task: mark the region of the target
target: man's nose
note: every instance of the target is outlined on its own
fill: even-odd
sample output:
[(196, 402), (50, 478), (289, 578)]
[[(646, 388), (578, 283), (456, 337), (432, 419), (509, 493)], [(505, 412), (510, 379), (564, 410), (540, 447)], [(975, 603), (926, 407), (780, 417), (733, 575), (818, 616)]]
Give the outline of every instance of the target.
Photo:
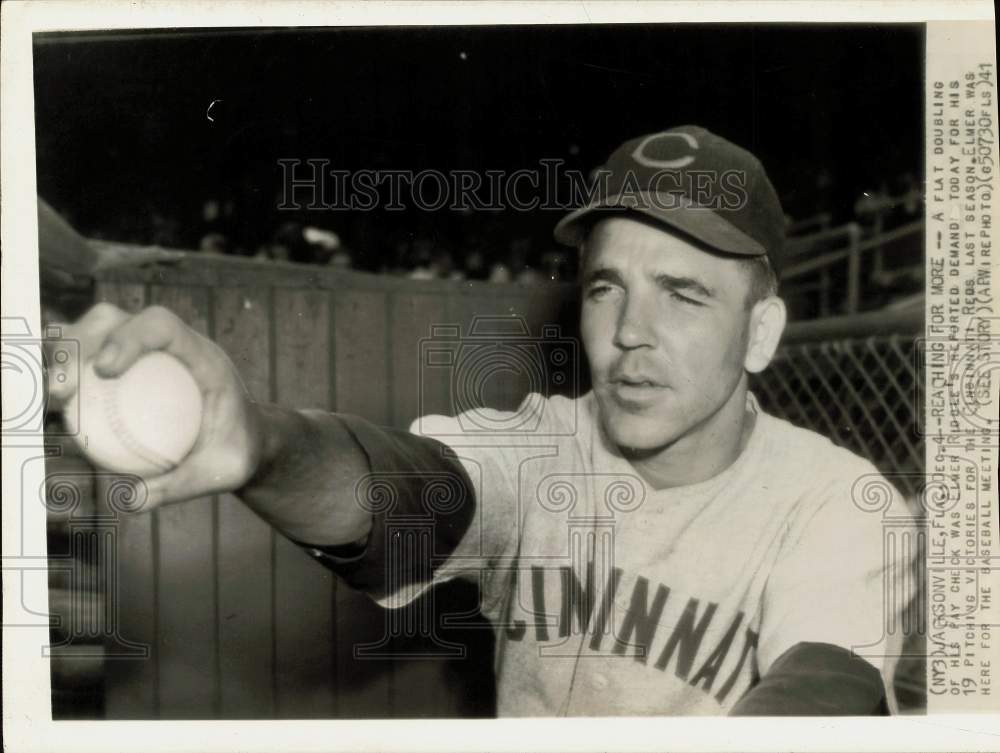
[(655, 332), (652, 326), (654, 314), (639, 296), (628, 296), (620, 310), (615, 335), (615, 345), (620, 348), (628, 350), (643, 347), (655, 347), (657, 343)]

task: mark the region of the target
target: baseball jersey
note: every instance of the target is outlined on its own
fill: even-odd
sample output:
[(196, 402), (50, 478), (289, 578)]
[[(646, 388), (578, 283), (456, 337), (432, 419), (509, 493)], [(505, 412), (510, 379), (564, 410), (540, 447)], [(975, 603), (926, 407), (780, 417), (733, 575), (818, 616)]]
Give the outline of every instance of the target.
[[(829, 643), (856, 651), (880, 670), (891, 699), (891, 675), (900, 640), (883, 626), (897, 626), (907, 560), (883, 546), (882, 518), (864, 503), (872, 494), (898, 495), (870, 463), (812, 432), (765, 413), (750, 394), (746, 405), (755, 423), (743, 451), (730, 466), (705, 482), (661, 490), (650, 488), (603, 433), (593, 392), (577, 399), (530, 394), (516, 412), (477, 410), (454, 417), (425, 416), (415, 420), (409, 432), (436, 439), (461, 465), (474, 492), (472, 503), (458, 499), (426, 472), (410, 473), (379, 433), (360, 423), (348, 424), (372, 463), (367, 502), (375, 501), (375, 529), (389, 542), (363, 556), (332, 565), (388, 609), (406, 605), (435, 584), (457, 577), (471, 578), (481, 587), (481, 610), (494, 627), (498, 715), (724, 715), (787, 649), (801, 642)], [(421, 503), (441, 514), (424, 518), (392, 513), (400, 478), (423, 485)], [(407, 525), (426, 529), (423, 537), (400, 536)], [(424, 566), (412, 563), (420, 550), (426, 553)]]

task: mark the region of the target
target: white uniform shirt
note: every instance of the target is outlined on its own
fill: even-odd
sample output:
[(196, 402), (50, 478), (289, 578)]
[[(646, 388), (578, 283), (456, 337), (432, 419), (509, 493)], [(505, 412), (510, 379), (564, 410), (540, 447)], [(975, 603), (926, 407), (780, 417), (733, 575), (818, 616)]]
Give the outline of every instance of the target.
[(391, 583), (378, 601), (389, 608), (404, 605), (435, 583), (459, 576), (479, 580), (483, 612), (497, 631), (495, 660), (499, 716), (725, 714), (784, 651), (801, 642), (831, 643), (855, 651), (881, 670), (892, 708), (891, 676), (901, 643), (899, 610), (907, 601), (904, 550), (883, 545), (883, 517), (868, 506), (873, 494), (885, 499), (898, 494), (871, 464), (819, 435), (762, 412), (751, 394), (747, 408), (757, 414), (753, 432), (737, 461), (713, 478), (690, 486), (657, 491), (648, 487), (605, 437), (598, 420), (594, 394), (574, 400), (530, 394), (516, 414), (482, 409), (456, 417), (424, 416), (409, 429), (447, 444), (458, 456), (473, 483), (477, 501), (475, 520), (432, 577), (398, 588)]

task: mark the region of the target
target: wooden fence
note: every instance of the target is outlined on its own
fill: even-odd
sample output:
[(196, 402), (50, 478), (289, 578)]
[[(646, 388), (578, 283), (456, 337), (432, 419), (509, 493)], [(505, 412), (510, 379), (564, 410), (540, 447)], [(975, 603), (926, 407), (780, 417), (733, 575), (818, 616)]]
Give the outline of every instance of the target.
[[(233, 497), (223, 496), (165, 507), (148, 514), (123, 516), (118, 523), (117, 582), (117, 630), (125, 639), (150, 645), (150, 659), (106, 659), (105, 712), (107, 718), (267, 718), (486, 715), (492, 712), (491, 637), (484, 622), (442, 633), (468, 648), (466, 659), (354, 659), (353, 646), (378, 640), (386, 630), (385, 612), (342, 584)], [(458, 324), (465, 332), (477, 317), (521, 318), (535, 335), (543, 323), (563, 323), (572, 337), (577, 308), (574, 286), (556, 285), (540, 288), (470, 282), (421, 282), (295, 265), (267, 265), (231, 258), (190, 257), (173, 266), (103, 272), (96, 297), (132, 311), (154, 303), (166, 306), (225, 348), (255, 398), (298, 408), (321, 408), (360, 415), (380, 424), (405, 427), (422, 412), (451, 412), (447, 380), (426, 384), (419, 378), (420, 341), (431, 336), (431, 324)], [(487, 403), (500, 407), (515, 406), (526, 385), (498, 378), (482, 385)], [(474, 611), (476, 594), (460, 584), (435, 595), (437, 612)], [(399, 653), (419, 653), (420, 637), (399, 637), (392, 645)]]

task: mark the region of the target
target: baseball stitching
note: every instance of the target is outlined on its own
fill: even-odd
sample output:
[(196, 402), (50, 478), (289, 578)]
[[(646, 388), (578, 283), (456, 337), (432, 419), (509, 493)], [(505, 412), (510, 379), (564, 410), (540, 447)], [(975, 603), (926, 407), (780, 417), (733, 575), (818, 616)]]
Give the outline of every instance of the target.
[(144, 461), (162, 472), (168, 471), (175, 465), (143, 445), (129, 430), (119, 410), (117, 383), (112, 383), (104, 388), (102, 401), (106, 418), (108, 419), (112, 429), (117, 435), (126, 448)]

